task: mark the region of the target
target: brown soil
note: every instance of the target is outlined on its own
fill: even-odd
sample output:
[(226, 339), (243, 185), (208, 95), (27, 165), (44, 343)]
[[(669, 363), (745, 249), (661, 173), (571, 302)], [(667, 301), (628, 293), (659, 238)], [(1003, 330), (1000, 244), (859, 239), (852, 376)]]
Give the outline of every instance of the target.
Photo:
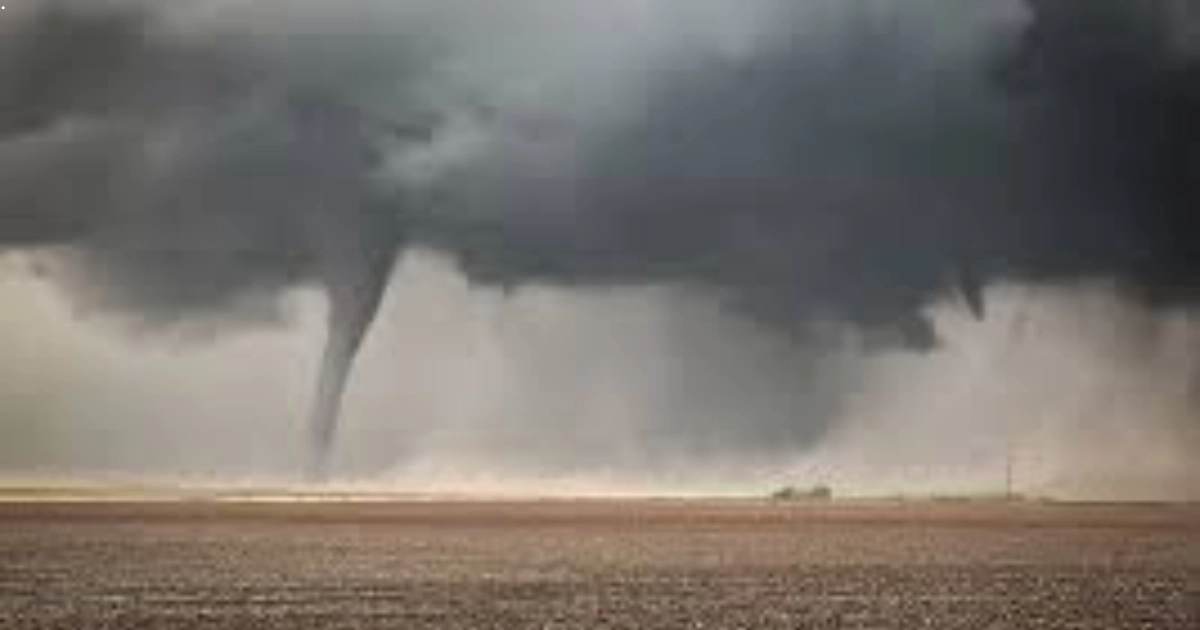
[(242, 503), (200, 502), (0, 503), (0, 629), (329, 628), (899, 628), (1069, 628), (1105, 630), (1133, 628), (1200, 629), (1200, 508), (1193, 506), (878, 503), (817, 505), (756, 502), (643, 501)]

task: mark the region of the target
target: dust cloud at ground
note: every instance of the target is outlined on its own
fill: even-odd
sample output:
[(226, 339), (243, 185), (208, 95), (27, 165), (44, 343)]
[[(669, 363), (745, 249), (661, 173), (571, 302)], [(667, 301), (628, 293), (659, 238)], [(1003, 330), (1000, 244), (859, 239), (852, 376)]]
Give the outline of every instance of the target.
[[(1154, 315), (1124, 302), (1110, 287), (1087, 286), (1051, 291), (1012, 286), (992, 290), (989, 318), (978, 322), (951, 299), (934, 310), (944, 346), (926, 355), (899, 351), (863, 357), (850, 333), (818, 352), (722, 312), (713, 301), (678, 291), (647, 288), (572, 293), (532, 289), (508, 293), (472, 290), (438, 255), (416, 254), (403, 264), (346, 402), (346, 433), (334, 460), (340, 482), (414, 490), (566, 494), (759, 493), (784, 484), (828, 483), (843, 494), (999, 492), (1004, 486), (1006, 456), (1011, 456), (1013, 480), (1019, 492), (1090, 498), (1197, 498), (1195, 453), (1200, 439), (1192, 420), (1196, 317), (1185, 311)], [(287, 327), (265, 327), (210, 343), (201, 329), (168, 343), (148, 342), (101, 322), (75, 320), (61, 294), (29, 273), (30, 258), (8, 258), (0, 279), (4, 420), (9, 437), (0, 447), (0, 466), (12, 475), (133, 477), (288, 482), (304, 450), (301, 419), (319, 349), (308, 341), (321, 327), (323, 305), (315, 294), (298, 292), (287, 300)]]

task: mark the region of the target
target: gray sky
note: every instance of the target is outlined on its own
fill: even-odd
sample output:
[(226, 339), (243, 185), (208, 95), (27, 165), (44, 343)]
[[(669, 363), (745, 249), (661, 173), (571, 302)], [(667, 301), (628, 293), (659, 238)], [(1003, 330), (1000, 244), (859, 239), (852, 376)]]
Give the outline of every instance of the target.
[[(0, 283), (6, 376), (0, 392), (0, 467), (18, 471), (122, 471), (151, 474), (286, 475), (302, 457), (306, 410), (320, 349), (325, 288), (338, 304), (368, 304), (393, 255), (401, 261), (351, 387), (336, 459), (340, 474), (368, 478), (608, 479), (613, 483), (765, 484), (799, 471), (867, 488), (897, 483), (988, 486), (1012, 443), (1034, 484), (1084, 493), (1188, 495), (1197, 451), (1191, 311), (1199, 280), (1191, 218), (1195, 82), (1194, 32), (1186, 18), (1145, 23), (1132, 3), (957, 2), (952, 0), (588, 0), (74, 1), (26, 0), (0, 16), (0, 244), (10, 251)], [(1114, 444), (1145, 456), (1108, 462)]]

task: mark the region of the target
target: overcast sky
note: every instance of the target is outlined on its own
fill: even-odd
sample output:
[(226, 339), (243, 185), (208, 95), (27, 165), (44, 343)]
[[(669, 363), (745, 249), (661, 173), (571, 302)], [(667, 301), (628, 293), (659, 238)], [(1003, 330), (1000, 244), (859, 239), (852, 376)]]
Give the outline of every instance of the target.
[(302, 465), (328, 304), (369, 307), (388, 289), (351, 383), (333, 461), (339, 477), (413, 484), (594, 484), (610, 488), (745, 489), (802, 477), (866, 490), (995, 488), (1012, 456), (1028, 489), (1098, 496), (1197, 496), (1195, 289), (1200, 283), (1191, 219), (1195, 81), (1195, 31), (1185, 17), (1153, 22), (1122, 0), (1037, 12), (1022, 0), (966, 4), (952, 0), (616, 0), (92, 1), (21, 0), (0, 15), (0, 244), (5, 250), (0, 285), (0, 468), (21, 475), (120, 473), (286, 479)]

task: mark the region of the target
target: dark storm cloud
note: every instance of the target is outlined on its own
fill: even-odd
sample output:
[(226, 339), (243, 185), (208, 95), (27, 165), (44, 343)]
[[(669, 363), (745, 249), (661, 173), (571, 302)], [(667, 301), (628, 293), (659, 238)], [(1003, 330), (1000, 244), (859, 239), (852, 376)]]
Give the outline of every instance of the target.
[[(1168, 46), (1171, 24), (1126, 2), (1032, 2), (1032, 21), (1020, 36), (1009, 19), (943, 2), (813, 3), (777, 10), (793, 23), (757, 34), (769, 43), (724, 58), (704, 48), (649, 66), (638, 111), (592, 126), (593, 104), (546, 103), (546, 130), (462, 159), (465, 164), (424, 201), (446, 207), (409, 211), (395, 187), (380, 187), (374, 176), (388, 132), (355, 101), (379, 86), (403, 94), (405, 76), (376, 74), (349, 53), (332, 53), (320, 63), (320, 46), (236, 31), (191, 37), (161, 25), (162, 17), (131, 9), (48, 2), (5, 19), (3, 114), (5, 175), (3, 240), (11, 245), (67, 242), (86, 252), (124, 302), (166, 312), (208, 307), (241, 290), (273, 291), (313, 275), (313, 260), (330, 228), (373, 237), (418, 221), (423, 237), (461, 256), (465, 268), (483, 281), (564, 283), (682, 281), (714, 286), (751, 311), (784, 323), (815, 318), (873, 324), (903, 323), (917, 333), (921, 308), (941, 292), (1005, 278), (1056, 279), (1111, 275), (1163, 297), (1186, 296), (1196, 281), (1193, 232), (1196, 65), (1183, 44)], [(417, 130), (429, 117), (408, 119), (400, 108), (388, 122)], [(476, 120), (488, 137), (501, 136), (505, 122)], [(357, 70), (353, 85), (331, 69)], [(337, 50), (336, 28), (330, 28), (326, 50)], [(393, 66), (415, 63), (395, 53)]]
[[(1064, 281), (1111, 277), (1155, 299), (1190, 299), (1198, 278), (1194, 231), (1197, 178), (1197, 58), (1167, 45), (1168, 31), (1181, 25), (1143, 3), (1046, 2), (1032, 4), (1032, 21), (1022, 34), (981, 29), (967, 42), (953, 40), (958, 21), (980, 16), (950, 3), (849, 3), (835, 33), (802, 34), (752, 57), (724, 64), (699, 57), (658, 76), (645, 115), (614, 131), (572, 166), (570, 201), (578, 207), (565, 227), (550, 220), (508, 226), (506, 213), (497, 214), (493, 234), (514, 230), (513, 246), (479, 250), (477, 269), (518, 281), (539, 275), (562, 280), (663, 278), (715, 285), (751, 311), (783, 323), (816, 319), (897, 325), (910, 341), (929, 340), (920, 310), (947, 289), (960, 288), (978, 310), (978, 286), (1000, 280)], [(535, 206), (538, 193), (516, 189), (513, 206)]]
[(5, 22), (4, 53), (0, 156), (5, 165), (0, 242), (9, 245), (66, 245), (74, 249), (89, 297), (156, 319), (175, 320), (195, 311), (215, 310), (242, 292), (274, 291), (309, 278), (344, 220), (365, 248), (398, 227), (389, 210), (375, 209), (365, 177), (370, 147), (360, 126), (371, 122), (350, 115), (323, 93), (283, 89), (258, 73), (260, 59), (236, 51), (195, 47), (152, 26), (152, 16), (124, 7), (42, 3)]

